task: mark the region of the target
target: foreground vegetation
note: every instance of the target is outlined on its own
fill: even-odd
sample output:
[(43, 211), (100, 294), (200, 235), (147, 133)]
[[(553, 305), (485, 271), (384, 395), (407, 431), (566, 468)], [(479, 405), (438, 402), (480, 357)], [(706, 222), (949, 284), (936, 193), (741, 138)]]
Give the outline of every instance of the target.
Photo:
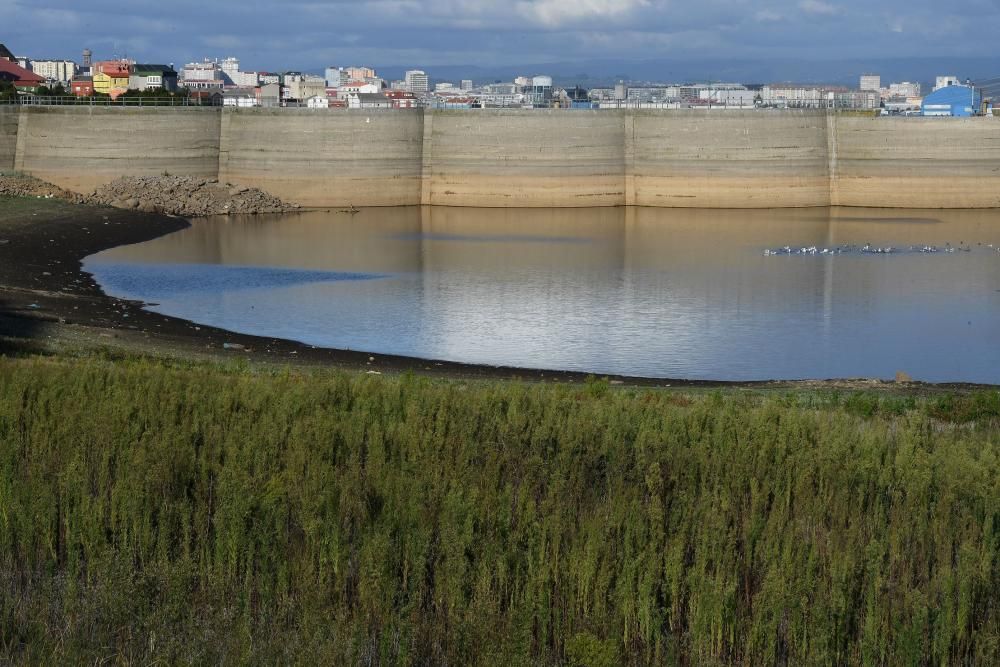
[(566, 387), (392, 379), (329, 373), (272, 375), (210, 366), (178, 367), (150, 361), (0, 360), (0, 661), (57, 662), (136, 661), (481, 664), (817, 663), (822, 664), (1000, 663), (1000, 425), (1000, 393), (920, 399), (867, 394), (699, 395), (610, 389), (602, 382)]

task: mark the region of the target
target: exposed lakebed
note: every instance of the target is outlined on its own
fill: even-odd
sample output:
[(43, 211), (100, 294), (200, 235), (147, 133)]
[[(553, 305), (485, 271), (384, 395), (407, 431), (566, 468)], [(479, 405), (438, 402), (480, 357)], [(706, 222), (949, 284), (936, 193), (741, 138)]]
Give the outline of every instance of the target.
[(191, 228), (144, 243), (112, 249), (89, 257), (83, 265), (110, 295), (149, 302), (149, 310), (243, 333), (292, 339), (319, 346), (474, 363), (672, 378), (746, 380), (893, 376), (899, 369), (923, 381), (1000, 382), (1000, 211), (934, 211), (825, 209), (721, 210), (629, 208), (567, 209), (486, 209), (415, 207), (364, 210), (356, 214), (318, 212), (195, 221)]

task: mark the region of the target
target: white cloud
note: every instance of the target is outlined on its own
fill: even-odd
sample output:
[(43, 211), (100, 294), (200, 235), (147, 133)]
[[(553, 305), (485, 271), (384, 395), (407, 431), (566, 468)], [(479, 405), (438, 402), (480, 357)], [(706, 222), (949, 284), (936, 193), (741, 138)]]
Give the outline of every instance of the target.
[(821, 0), (802, 0), (798, 3), (798, 7), (805, 13), (819, 15), (834, 15), (840, 12), (839, 8)]
[(782, 14), (772, 10), (765, 9), (756, 12), (754, 15), (754, 20), (758, 22), (775, 22), (783, 20), (785, 18)]
[(558, 27), (565, 24), (595, 19), (606, 19), (626, 16), (636, 9), (647, 5), (649, 0), (523, 0), (515, 5), (517, 12), (526, 19), (537, 21), (548, 27)]

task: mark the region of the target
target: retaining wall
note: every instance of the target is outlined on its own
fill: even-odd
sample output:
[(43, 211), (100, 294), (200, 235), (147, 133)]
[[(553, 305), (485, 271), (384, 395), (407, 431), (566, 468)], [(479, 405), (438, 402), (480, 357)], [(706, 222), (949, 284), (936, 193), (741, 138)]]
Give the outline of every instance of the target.
[(0, 106), (0, 171), (8, 171), (14, 168), (19, 119), (16, 107), (6, 106)]
[(1000, 207), (1000, 118), (868, 118), (831, 116), (832, 136), (836, 143), (836, 160), (831, 166), (832, 202), (841, 205), (928, 208), (981, 208)]
[(254, 186), (304, 206), (391, 206), (420, 204), (422, 161), (424, 124), (422, 110), (345, 110), (333, 111), (302, 109), (243, 109), (225, 111), (222, 116), (219, 180)]
[(27, 107), (0, 109), (0, 169), (14, 167), (73, 190), (88, 191), (120, 175), (169, 173), (199, 175), (257, 187), (305, 206), (387, 206), (423, 204), (484, 207), (578, 207), (632, 205), (666, 207), (761, 208), (833, 205), (938, 208), (1000, 208), (1000, 118), (871, 118), (802, 111), (626, 111), (472, 110), (468, 111), (148, 108)]
[(69, 190), (86, 193), (120, 176), (156, 175), (164, 173), (215, 178), (218, 173), (221, 109), (177, 108), (27, 107), (21, 110), (14, 167)]
[(436, 205), (491, 207), (527, 206), (550, 207), (612, 206), (625, 204), (625, 150), (623, 114), (617, 112), (540, 110), (528, 111), (506, 110), (437, 111), (426, 114), (424, 153), (424, 187), (422, 203)]

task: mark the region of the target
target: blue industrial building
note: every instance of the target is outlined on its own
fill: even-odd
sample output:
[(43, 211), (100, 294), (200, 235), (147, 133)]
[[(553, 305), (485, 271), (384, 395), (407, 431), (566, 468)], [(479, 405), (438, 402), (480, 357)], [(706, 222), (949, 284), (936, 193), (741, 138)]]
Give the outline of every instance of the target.
[(964, 85), (952, 85), (937, 90), (926, 96), (923, 100), (921, 112), (922, 116), (955, 116), (966, 117), (976, 114), (980, 108), (982, 99), (979, 91), (972, 87)]

